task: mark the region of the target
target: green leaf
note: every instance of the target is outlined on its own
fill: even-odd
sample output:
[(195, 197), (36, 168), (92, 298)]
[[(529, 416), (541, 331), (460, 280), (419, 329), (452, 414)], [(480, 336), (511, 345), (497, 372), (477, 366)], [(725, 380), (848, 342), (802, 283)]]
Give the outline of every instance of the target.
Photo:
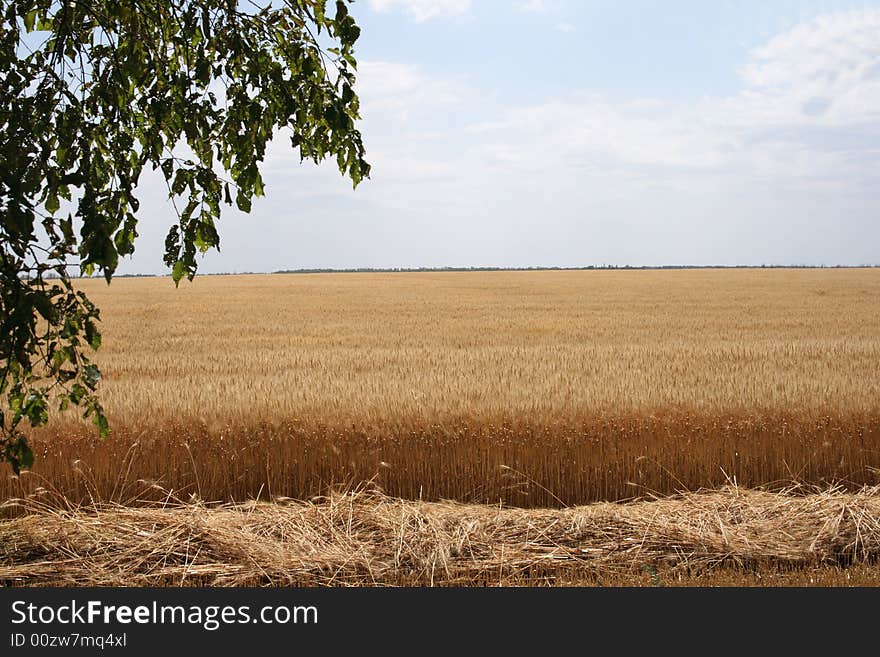
[(241, 190), (239, 190), (236, 197), (236, 204), (239, 210), (246, 213), (250, 212), (252, 207), (251, 198)]
[(101, 378), (101, 374), (97, 366), (93, 364), (88, 364), (83, 369), (83, 380), (85, 384), (89, 389), (94, 390), (97, 386)]
[(56, 314), (55, 309), (48, 295), (42, 291), (38, 291), (33, 294), (32, 299), (35, 307), (42, 317), (51, 323), (55, 322)]
[(100, 438), (105, 439), (109, 436), (110, 430), (108, 421), (102, 410), (99, 409), (94, 412), (93, 422), (98, 429)]
[(23, 20), (25, 28), (28, 33), (34, 31), (34, 27), (37, 17), (38, 9), (34, 9), (24, 14)]
[(26, 440), (23, 436), (18, 436), (16, 440), (11, 440), (5, 449), (3, 456), (9, 461), (14, 473), (18, 475), (22, 469), (28, 469), (33, 466), (34, 458), (33, 453)]
[(22, 412), (28, 419), (32, 427), (36, 427), (45, 424), (48, 420), (48, 411), (44, 394), (35, 392), (30, 394), (22, 408)]
[(180, 280), (187, 274), (187, 269), (185, 263), (181, 260), (177, 260), (174, 264), (172, 272), (172, 278), (175, 284), (179, 284)]
[(54, 189), (50, 189), (45, 202), (45, 207), (46, 211), (52, 215), (59, 210), (60, 206), (59, 198)]
[(180, 249), (180, 230), (178, 225), (173, 225), (169, 230), (168, 234), (165, 241), (165, 248), (164, 261), (167, 266), (174, 266), (178, 258)]
[(68, 395), (69, 400), (75, 405), (79, 405), (81, 401), (87, 393), (86, 388), (82, 385), (78, 383), (74, 383), (71, 387), (71, 391)]
[(192, 171), (185, 169), (178, 169), (174, 177), (171, 189), (172, 193), (176, 195), (180, 195), (192, 181)]
[(86, 338), (92, 349), (96, 350), (100, 349), (102, 336), (98, 329), (96, 324), (91, 320), (86, 320), (85, 330)]
[(73, 230), (73, 224), (72, 217), (69, 213), (67, 218), (63, 219), (59, 222), (65, 241), (69, 243), (74, 242), (75, 238)]
[(75, 316), (67, 315), (64, 319), (62, 327), (59, 333), (60, 337), (67, 339), (74, 337), (79, 332), (78, 320)]

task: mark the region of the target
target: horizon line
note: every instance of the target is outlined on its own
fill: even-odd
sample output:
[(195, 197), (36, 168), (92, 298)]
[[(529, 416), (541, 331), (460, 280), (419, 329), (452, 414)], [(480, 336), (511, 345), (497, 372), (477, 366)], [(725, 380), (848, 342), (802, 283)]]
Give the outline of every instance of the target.
[[(622, 271), (716, 269), (865, 269), (880, 268), (880, 264), (864, 264), (852, 265), (848, 264), (820, 265), (790, 264), (730, 265), (719, 264), (703, 265), (671, 264), (669, 265), (604, 265), (566, 266), (449, 266), (427, 267), (349, 267), (345, 268), (323, 267), (284, 269), (269, 271), (233, 271), (196, 273), (196, 276), (303, 274), (332, 273), (423, 273), (466, 272), (569, 271)], [(171, 277), (170, 273), (130, 273), (114, 274), (113, 278), (162, 277)], [(76, 276), (71, 278), (100, 278), (100, 273), (90, 277)]]

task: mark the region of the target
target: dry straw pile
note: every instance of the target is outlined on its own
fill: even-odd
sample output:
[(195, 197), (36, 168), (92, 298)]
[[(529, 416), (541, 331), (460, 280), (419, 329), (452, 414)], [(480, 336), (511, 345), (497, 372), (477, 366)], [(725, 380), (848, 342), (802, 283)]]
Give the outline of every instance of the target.
[(880, 552), (880, 486), (849, 493), (834, 488), (808, 493), (801, 490), (772, 493), (731, 487), (627, 504), (601, 503), (558, 510), (532, 510), (438, 502), (403, 501), (365, 490), (333, 494), (307, 503), (284, 500), (220, 506), (176, 502), (138, 507), (115, 505), (63, 509), (56, 505), (27, 500), (28, 514), (0, 524), (0, 582), (13, 585), (428, 585), (634, 582), (638, 573), (709, 573), (734, 566), (743, 572), (782, 568), (867, 567), (867, 583), (877, 583), (875, 562)]

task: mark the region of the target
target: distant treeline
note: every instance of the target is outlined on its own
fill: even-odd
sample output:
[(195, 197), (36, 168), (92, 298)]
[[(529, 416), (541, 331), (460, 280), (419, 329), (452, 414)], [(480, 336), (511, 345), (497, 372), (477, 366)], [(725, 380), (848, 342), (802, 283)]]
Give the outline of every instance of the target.
[[(354, 268), (306, 268), (277, 270), (270, 273), (277, 274), (357, 273), (396, 273), (483, 272), (530, 271), (577, 271), (600, 270), (678, 270), (701, 269), (839, 269), (862, 268), (879, 268), (880, 264), (846, 265), (822, 265), (788, 264), (783, 265), (763, 264), (761, 265), (657, 265), (653, 266), (643, 265), (591, 265), (572, 267), (546, 266), (518, 267), (501, 267), (485, 266), (463, 267), (423, 267), (411, 268), (401, 267), (379, 268), (366, 267)], [(244, 272), (199, 273), (199, 276), (243, 275), (259, 275), (267, 272), (242, 271)], [(114, 278), (132, 278), (166, 276), (171, 274), (150, 274), (116, 274)], [(54, 278), (50, 273), (47, 278)]]
[(660, 265), (652, 266), (642, 265), (638, 266), (626, 265), (592, 265), (572, 267), (546, 266), (520, 267), (494, 267), (486, 266), (464, 267), (372, 268), (348, 268), (344, 269), (324, 268), (308, 268), (285, 270), (277, 270), (271, 273), (278, 274), (346, 273), (444, 272), (527, 271), (574, 271), (597, 270), (674, 270), (697, 269), (779, 269), (872, 268), (880, 265), (767, 265)]

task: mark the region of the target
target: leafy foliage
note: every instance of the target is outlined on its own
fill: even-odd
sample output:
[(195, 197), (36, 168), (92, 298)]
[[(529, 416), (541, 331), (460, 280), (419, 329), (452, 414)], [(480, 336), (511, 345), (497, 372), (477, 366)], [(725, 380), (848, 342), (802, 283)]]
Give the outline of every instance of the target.
[(0, 2), (0, 375), (0, 393), (7, 403), (0, 410), (0, 455), (17, 471), (32, 464), (33, 456), (18, 428), (24, 420), (34, 427), (47, 423), (51, 408), (81, 407), (105, 437), (110, 429), (96, 393), (101, 374), (86, 353), (100, 346), (99, 311), (71, 281), (71, 268), (87, 275), (101, 272), (109, 284), (121, 257), (134, 253), (139, 203), (135, 193), (145, 166), (162, 173), (177, 216), (166, 237), (164, 259), (176, 283), (197, 273), (196, 254), (220, 246), (217, 224), (223, 204), (250, 211), (253, 197), (265, 194), (260, 168), (269, 141), (283, 130), (303, 158), (318, 162), (330, 156), (356, 186), (370, 171), (356, 124), (360, 112), (355, 87), (353, 46), (360, 32), (344, 0), (286, 0), (279, 8), (226, 0), (169, 1), (129, 0), (14, 0)]

